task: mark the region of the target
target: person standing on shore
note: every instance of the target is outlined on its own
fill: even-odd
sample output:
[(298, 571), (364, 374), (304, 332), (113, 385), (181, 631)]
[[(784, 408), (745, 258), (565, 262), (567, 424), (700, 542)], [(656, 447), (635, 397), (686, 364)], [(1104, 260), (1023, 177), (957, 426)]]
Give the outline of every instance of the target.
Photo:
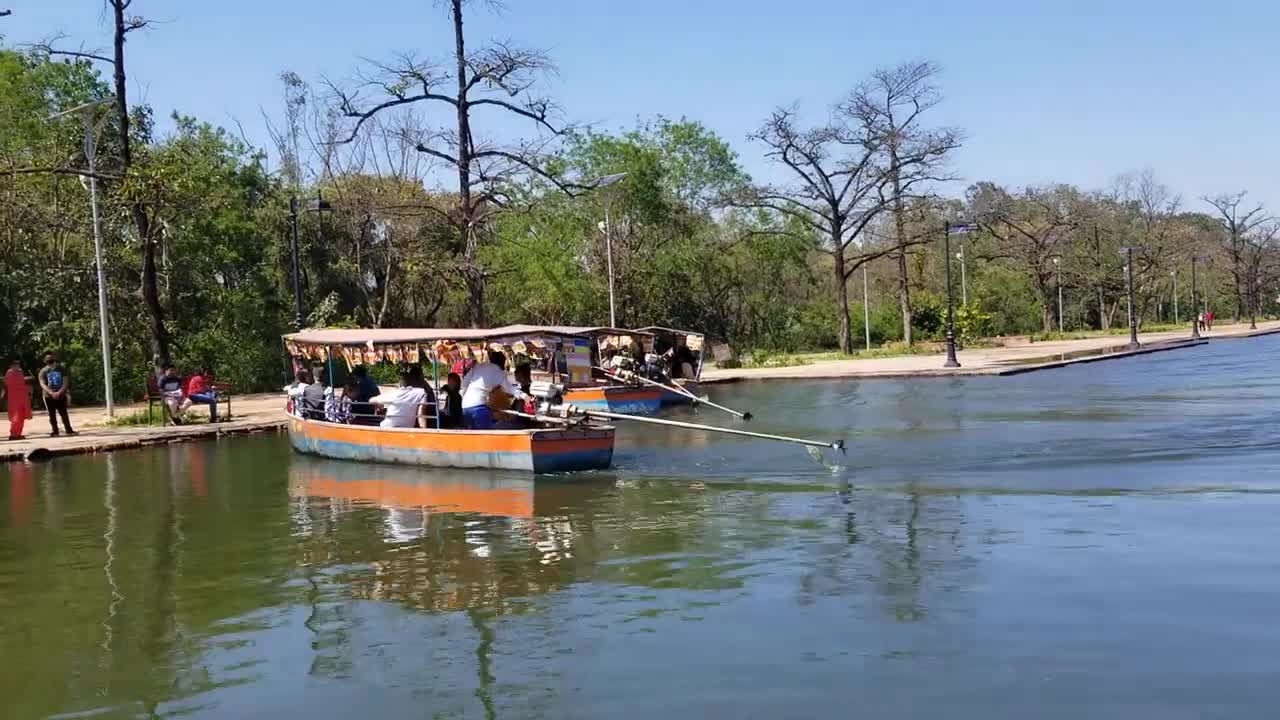
[(49, 351), (43, 355), (44, 365), (39, 372), (38, 379), (42, 392), (45, 407), (48, 413), (52, 431), (51, 435), (55, 437), (60, 435), (57, 423), (58, 416), (61, 417), (63, 427), (67, 435), (72, 436), (78, 434), (72, 429), (69, 419), (68, 410), (70, 383), (69, 375), (65, 369), (58, 361), (55, 352)]
[(13, 441), (26, 439), (23, 433), (25, 421), (33, 417), (31, 406), (29, 389), (27, 383), (28, 379), (22, 369), (20, 359), (14, 358), (4, 376), (4, 384), (0, 388), (0, 393), (7, 401), (7, 414), (10, 425), (9, 432), (9, 440)]

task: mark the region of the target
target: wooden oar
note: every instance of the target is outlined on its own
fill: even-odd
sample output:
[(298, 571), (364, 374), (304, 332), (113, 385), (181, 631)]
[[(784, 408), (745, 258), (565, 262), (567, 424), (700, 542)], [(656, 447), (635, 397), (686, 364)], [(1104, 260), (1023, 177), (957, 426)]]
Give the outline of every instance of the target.
[[(845, 452), (845, 444), (843, 440), (832, 442), (812, 440), (760, 433), (685, 422), (583, 409), (572, 405), (551, 406), (548, 413), (557, 413), (566, 418), (571, 414), (597, 419), (622, 420), (728, 434), (770, 440), (794, 443), (808, 446), (835, 449)], [(544, 417), (541, 412), (538, 418)]]
[(736, 416), (745, 421), (750, 421), (753, 417), (751, 412), (740, 412), (713, 402), (708, 399), (697, 396), (674, 382), (669, 385), (655, 381), (633, 372), (611, 370), (597, 366), (595, 367), (611, 377), (625, 381), (632, 379), (651, 385), (674, 392), (691, 399), (696, 404), (704, 404)]

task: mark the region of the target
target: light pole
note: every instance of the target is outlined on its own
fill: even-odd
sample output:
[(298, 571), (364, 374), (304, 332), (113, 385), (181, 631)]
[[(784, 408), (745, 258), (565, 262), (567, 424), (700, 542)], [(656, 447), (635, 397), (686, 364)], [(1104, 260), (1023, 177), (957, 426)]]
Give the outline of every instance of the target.
[(1128, 313), (1130, 336), (1129, 349), (1135, 350), (1141, 347), (1137, 337), (1137, 325), (1135, 311), (1133, 277), (1133, 247), (1126, 247), (1121, 250), (1126, 256), (1126, 267), (1125, 265), (1128, 303)]
[(864, 263), (862, 268), (863, 272), (864, 296), (864, 323), (865, 347), (868, 352), (871, 348), (871, 339), (869, 321), (869, 309), (868, 272), (867, 263)]
[(976, 224), (957, 224), (953, 226), (949, 221), (944, 221), (944, 256), (947, 291), (946, 346), (947, 355), (943, 368), (957, 368), (961, 367), (956, 356), (956, 351), (954, 325), (954, 303), (951, 268), (950, 234), (966, 234), (977, 229)]
[(1175, 325), (1180, 323), (1178, 299), (1177, 280), (1177, 271), (1174, 270), (1170, 272), (1173, 284), (1173, 300)]
[(290, 211), (292, 271), (294, 291), (295, 314), (293, 323), (295, 330), (302, 330), (304, 323), (303, 312), (302, 308), (303, 302), (300, 274), (298, 238), (298, 199), (296, 195), (290, 197), (289, 206)]
[[(610, 327), (617, 327), (612, 245), (612, 227), (610, 213), (610, 199), (607, 193), (604, 200), (605, 218), (600, 228), (605, 236), (606, 246), (610, 319)], [(604, 188), (616, 184), (626, 178), (627, 172), (601, 176), (589, 185), (592, 189)]]
[(1199, 324), (1199, 307), (1196, 274), (1196, 264), (1198, 257), (1192, 254), (1191, 261), (1191, 278), (1192, 286), (1191, 290), (1192, 310), (1192, 328), (1191, 339), (1200, 339)]
[(967, 297), (967, 283), (966, 260), (963, 244), (961, 250), (956, 254), (956, 258), (960, 261), (962, 280), (962, 305), (967, 306), (968, 302)]
[[(293, 323), (296, 330), (301, 330), (305, 323), (303, 311), (303, 293), (301, 283), (301, 275), (299, 257), (299, 233), (298, 222), (299, 200), (295, 194), (290, 200), (291, 250), (293, 283), (294, 287), (295, 314)], [(332, 210), (331, 204), (323, 199), (320, 189), (317, 187), (317, 194), (310, 207), (306, 208), (305, 212), (316, 212), (318, 221), (317, 230), (317, 244), (323, 243), (322, 226), (322, 212)]]
[(116, 101), (114, 96), (110, 96), (52, 115), (47, 119), (52, 120), (71, 114), (80, 113), (84, 126), (83, 144), (87, 167), (87, 175), (81, 175), (81, 182), (87, 181), (87, 188), (90, 194), (98, 293), (99, 315), (106, 412), (109, 417), (114, 417), (114, 403), (112, 377), (111, 348), (100, 217), (98, 204), (96, 174), (96, 132), (98, 123), (94, 119), (96, 107)]
[(1057, 287), (1057, 304), (1058, 324), (1059, 332), (1065, 332), (1063, 308), (1063, 291), (1061, 282), (1060, 263), (1060, 257), (1056, 256), (1052, 258), (1055, 269), (1055, 283)]

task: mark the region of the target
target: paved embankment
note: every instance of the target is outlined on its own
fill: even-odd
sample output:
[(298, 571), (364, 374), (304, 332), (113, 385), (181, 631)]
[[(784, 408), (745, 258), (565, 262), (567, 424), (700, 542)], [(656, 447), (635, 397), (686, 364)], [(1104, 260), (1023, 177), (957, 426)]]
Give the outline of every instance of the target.
[[(233, 398), (231, 420), (217, 423), (196, 423), (179, 426), (142, 425), (132, 426), (107, 426), (104, 407), (73, 408), (70, 413), (72, 424), (78, 435), (51, 437), (47, 417), (42, 408), (36, 408), (36, 417), (26, 423), (26, 441), (0, 441), (0, 462), (75, 454), (100, 452), (195, 439), (272, 430), (283, 427), (286, 422), (280, 395), (266, 394)], [(117, 406), (116, 417), (124, 417), (147, 410), (144, 405)], [(0, 428), (7, 428), (7, 421), (0, 414)]]
[[(1189, 331), (1140, 334), (1139, 339), (1143, 347), (1135, 351), (1126, 350), (1128, 338), (1124, 336), (1110, 336), (962, 350), (957, 354), (961, 368), (947, 369), (942, 367), (944, 356), (936, 354), (822, 361), (800, 366), (735, 369), (705, 369), (702, 378), (703, 383), (720, 383), (752, 380), (848, 378), (945, 377), (960, 375), (1009, 375), (1079, 363), (1111, 359), (1194, 346), (1189, 340)], [(1203, 333), (1205, 341), (1244, 338), (1280, 332), (1280, 320), (1258, 324), (1258, 329), (1250, 329), (1248, 324), (1217, 325), (1212, 333)]]

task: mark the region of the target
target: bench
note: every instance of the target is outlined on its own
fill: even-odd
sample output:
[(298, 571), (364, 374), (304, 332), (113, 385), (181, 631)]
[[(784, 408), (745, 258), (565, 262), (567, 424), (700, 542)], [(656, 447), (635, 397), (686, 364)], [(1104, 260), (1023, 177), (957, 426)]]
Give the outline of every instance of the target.
[[(165, 403), (166, 397), (159, 389), (158, 378), (153, 374), (148, 373), (145, 392), (147, 402), (148, 424), (155, 415), (153, 408), (159, 407), (163, 424), (169, 425), (172, 421)], [(226, 408), (225, 413), (220, 415), (219, 422), (229, 421), (232, 417), (231, 403), (233, 387), (230, 383), (214, 382), (209, 385), (217, 394), (217, 403), (225, 403)], [(184, 389), (190, 376), (182, 376), (181, 381)]]

